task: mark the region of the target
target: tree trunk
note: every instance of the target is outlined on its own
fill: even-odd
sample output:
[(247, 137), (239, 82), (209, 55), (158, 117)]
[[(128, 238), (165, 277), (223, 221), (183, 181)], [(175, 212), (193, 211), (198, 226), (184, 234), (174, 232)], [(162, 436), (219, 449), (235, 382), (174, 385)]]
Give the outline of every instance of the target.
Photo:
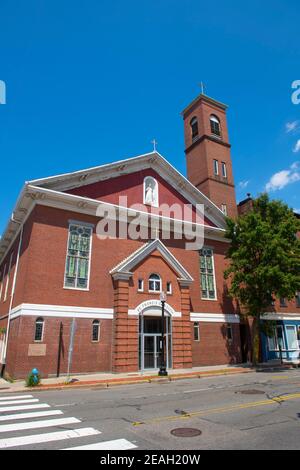
[(258, 364), (259, 360), (259, 356), (260, 336), (260, 322), (259, 318), (254, 317), (253, 319), (252, 330), (252, 362), (255, 367)]

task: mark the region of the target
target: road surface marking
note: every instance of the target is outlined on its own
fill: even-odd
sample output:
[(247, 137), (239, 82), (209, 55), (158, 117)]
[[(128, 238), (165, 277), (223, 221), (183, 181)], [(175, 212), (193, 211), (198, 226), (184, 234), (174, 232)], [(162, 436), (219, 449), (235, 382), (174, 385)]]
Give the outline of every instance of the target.
[(38, 404), (27, 405), (13, 406), (0, 407), (0, 412), (2, 413), (8, 411), (15, 411), (32, 409), (41, 408), (50, 408), (50, 405), (46, 404), (42, 404), (38, 403)]
[(0, 401), (10, 400), (21, 399), (26, 399), (33, 398), (33, 396), (31, 395), (22, 395), (18, 396), (15, 395), (11, 396), (7, 396), (3, 397), (5, 396), (0, 397)]
[(68, 424), (80, 423), (81, 422), (78, 418), (70, 417), (72, 418), (67, 418), (53, 419), (36, 421), (21, 423), (17, 423), (4, 425), (0, 425), (0, 433), (7, 432), (19, 431), (23, 430), (40, 428), (53, 427), (60, 426)]
[(22, 400), (21, 398), (21, 400), (3, 401), (1, 403), (0, 402), (1, 406), (6, 405), (10, 405), (31, 403), (36, 403), (40, 401), (37, 399), (26, 399)]
[(93, 428), (83, 428), (81, 429), (77, 429), (50, 433), (33, 435), (19, 437), (15, 437), (6, 439), (0, 439), (0, 449), (7, 448), (23, 446), (42, 443), (71, 439), (90, 436), (101, 434), (101, 433)]
[(117, 440), (116, 440), (101, 442), (93, 444), (80, 446), (71, 448), (63, 449), (61, 450), (128, 450), (133, 449), (138, 447), (125, 439), (119, 439)]
[(280, 403), (290, 400), (299, 399), (300, 397), (300, 393), (291, 394), (283, 395), (275, 397), (265, 400), (254, 402), (250, 402), (242, 404), (235, 405), (231, 405), (224, 407), (215, 408), (203, 410), (195, 412), (188, 412), (184, 415), (180, 416), (168, 416), (150, 419), (143, 422), (134, 422), (133, 425), (136, 426), (147, 424), (156, 423), (164, 421), (174, 421), (182, 419), (187, 419), (192, 418), (197, 416), (213, 414), (218, 413), (223, 413), (257, 407), (262, 406), (270, 405), (274, 405)]
[(0, 416), (0, 422), (3, 421), (19, 420), (24, 419), (28, 419), (42, 417), (58, 415), (62, 415), (64, 413), (60, 410), (52, 410), (48, 411), (34, 412), (6, 415)]

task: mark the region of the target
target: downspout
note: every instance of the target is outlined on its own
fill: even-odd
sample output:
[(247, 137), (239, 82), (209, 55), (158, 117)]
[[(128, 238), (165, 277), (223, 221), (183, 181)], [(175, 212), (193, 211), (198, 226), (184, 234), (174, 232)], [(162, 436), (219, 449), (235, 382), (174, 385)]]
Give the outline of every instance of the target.
[(18, 250), (16, 265), (14, 275), (12, 289), (10, 302), (8, 315), (7, 328), (5, 338), (5, 340), (3, 356), (1, 372), (1, 377), (3, 377), (5, 369), (6, 363), (6, 359), (8, 343), (9, 334), (10, 330), (11, 314), (13, 306), (14, 297), (19, 266), (20, 254), (22, 245), (24, 228), (23, 223), (18, 221), (14, 219), (14, 214), (13, 212), (11, 219), (12, 222), (20, 225), (21, 227), (19, 243)]

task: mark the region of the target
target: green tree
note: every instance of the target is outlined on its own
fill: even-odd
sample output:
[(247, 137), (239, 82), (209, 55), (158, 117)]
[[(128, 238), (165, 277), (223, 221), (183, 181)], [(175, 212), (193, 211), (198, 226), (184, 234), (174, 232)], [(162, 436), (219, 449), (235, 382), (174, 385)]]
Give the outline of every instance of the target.
[(254, 366), (259, 360), (259, 343), (261, 327), (260, 317), (269, 310), (275, 298), (286, 298), (290, 300), (295, 297), (296, 292), (300, 290), (300, 241), (296, 234), (300, 231), (300, 222), (289, 207), (280, 201), (270, 200), (267, 194), (263, 194), (253, 201), (253, 209), (235, 220), (227, 218), (227, 238), (231, 240), (231, 244), (226, 256), (229, 261), (229, 265), (224, 274), (225, 279), (230, 279), (229, 294), (239, 302), (245, 315), (253, 318), (252, 339), (252, 359)]

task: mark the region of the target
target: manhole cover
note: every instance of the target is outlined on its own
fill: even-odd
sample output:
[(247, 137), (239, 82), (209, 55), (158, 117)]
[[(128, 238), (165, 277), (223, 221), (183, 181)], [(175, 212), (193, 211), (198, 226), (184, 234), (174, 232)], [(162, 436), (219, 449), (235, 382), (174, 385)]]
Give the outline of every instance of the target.
[(202, 433), (203, 432), (198, 429), (192, 428), (176, 428), (171, 431), (171, 434), (177, 437), (195, 437), (201, 435)]
[(243, 390), (235, 393), (245, 394), (248, 395), (252, 395), (265, 394), (265, 392), (260, 390), (250, 389), (248, 390)]

